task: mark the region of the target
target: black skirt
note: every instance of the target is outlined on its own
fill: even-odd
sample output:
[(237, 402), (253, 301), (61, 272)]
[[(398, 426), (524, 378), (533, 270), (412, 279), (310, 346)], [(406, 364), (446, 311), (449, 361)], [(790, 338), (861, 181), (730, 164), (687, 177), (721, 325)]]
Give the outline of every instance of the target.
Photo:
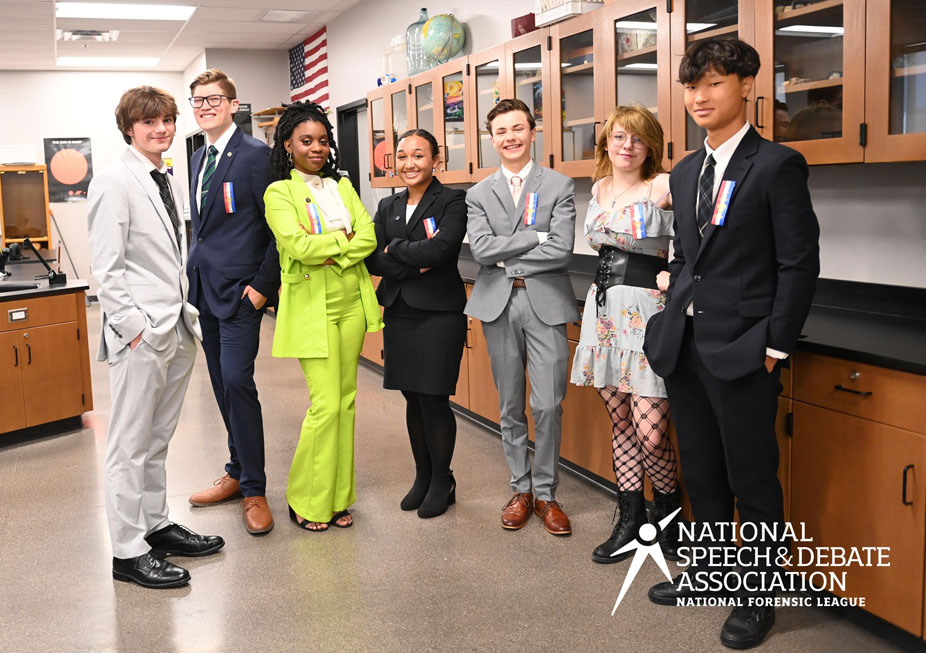
[(462, 312), (421, 310), (410, 306), (399, 295), (392, 305), (384, 309), (384, 388), (402, 390), (434, 395), (451, 395), (455, 393), (466, 334), (466, 318)]

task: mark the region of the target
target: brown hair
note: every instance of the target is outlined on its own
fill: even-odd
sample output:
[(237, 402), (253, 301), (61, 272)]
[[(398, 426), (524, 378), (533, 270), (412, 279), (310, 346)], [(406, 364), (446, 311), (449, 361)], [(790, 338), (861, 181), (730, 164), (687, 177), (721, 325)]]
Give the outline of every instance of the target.
[(663, 129), (653, 113), (641, 106), (619, 106), (614, 109), (605, 123), (599, 135), (595, 149), (596, 167), (593, 182), (612, 174), (612, 166), (608, 153), (608, 141), (617, 124), (643, 141), (649, 150), (641, 170), (643, 180), (649, 180), (659, 173), (664, 172), (662, 165), (664, 142)]
[(513, 111), (521, 111), (525, 113), (531, 130), (535, 129), (536, 125), (535, 119), (526, 103), (519, 99), (502, 99), (489, 111), (486, 120), (486, 128), (489, 132), (491, 137), (492, 131), (491, 124), (494, 119), (500, 115), (506, 113)]
[(222, 71), (218, 69), (208, 69), (196, 77), (190, 85), (190, 89), (191, 95), (194, 91), (195, 87), (214, 83), (218, 84), (230, 101), (237, 98), (237, 93), (234, 81), (230, 78)]
[(128, 90), (123, 94), (115, 111), (117, 125), (126, 143), (131, 145), (131, 138), (127, 133), (137, 121), (165, 117), (176, 118), (179, 113), (177, 105), (173, 97), (164, 90), (150, 86), (141, 86)]

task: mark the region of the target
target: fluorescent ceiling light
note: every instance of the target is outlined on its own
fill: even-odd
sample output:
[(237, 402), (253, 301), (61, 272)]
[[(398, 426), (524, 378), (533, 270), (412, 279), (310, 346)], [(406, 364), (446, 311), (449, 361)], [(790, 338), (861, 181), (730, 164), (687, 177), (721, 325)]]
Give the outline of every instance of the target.
[(156, 66), (159, 62), (159, 59), (154, 57), (85, 57), (68, 56), (64, 57), (58, 57), (56, 62), (58, 66), (77, 67), (126, 67), (149, 68)]
[(839, 36), (844, 35), (844, 27), (812, 25), (793, 25), (780, 28), (776, 32), (795, 33), (818, 35), (822, 34), (825, 35)]
[(710, 28), (714, 27), (718, 24), (714, 23), (686, 23), (686, 29), (687, 33), (698, 32)]
[(538, 62), (533, 63), (529, 62), (523, 63), (516, 63), (514, 67), (516, 71), (517, 70), (525, 70), (532, 71), (541, 70), (542, 64)]
[(653, 31), (657, 31), (657, 25), (655, 22), (633, 21), (619, 21), (615, 23), (615, 27), (619, 29), (633, 29)]
[(121, 4), (56, 2), (56, 14), (58, 18), (124, 19), (137, 20), (187, 21), (195, 10), (193, 6), (143, 4)]
[(620, 69), (626, 69), (649, 70), (655, 70), (658, 68), (658, 64), (654, 63), (633, 63), (625, 66), (620, 67)]

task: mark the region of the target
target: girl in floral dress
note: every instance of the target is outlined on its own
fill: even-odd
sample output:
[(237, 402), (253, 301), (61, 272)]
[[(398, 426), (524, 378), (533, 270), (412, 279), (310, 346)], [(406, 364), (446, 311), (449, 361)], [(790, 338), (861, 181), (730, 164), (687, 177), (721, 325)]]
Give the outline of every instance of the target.
[[(594, 386), (602, 397), (611, 419), (613, 462), (618, 484), (619, 518), (608, 540), (593, 550), (593, 560), (603, 563), (618, 562), (631, 554), (610, 555), (638, 536), (639, 526), (647, 522), (642, 486), (645, 472), (654, 488), (654, 523), (673, 512), (679, 505), (677, 456), (667, 436), (669, 410), (663, 380), (652, 371), (642, 350), (647, 320), (666, 306), (664, 290), (668, 285), (667, 258), (674, 227), (668, 192), (668, 174), (662, 173), (663, 131), (654, 115), (644, 107), (617, 107), (605, 124), (597, 142), (595, 181), (585, 223), (586, 242), (599, 253), (598, 271), (586, 299), (580, 338), (573, 363), (571, 382), (583, 386)], [(677, 560), (677, 520), (658, 536), (666, 559)]]

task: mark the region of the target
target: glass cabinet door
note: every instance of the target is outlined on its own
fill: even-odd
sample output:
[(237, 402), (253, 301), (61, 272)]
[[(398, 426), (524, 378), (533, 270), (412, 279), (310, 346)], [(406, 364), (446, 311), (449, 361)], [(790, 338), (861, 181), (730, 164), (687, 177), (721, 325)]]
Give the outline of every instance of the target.
[(926, 159), (926, 0), (868, 0), (867, 5), (865, 118), (868, 123), (868, 145), (865, 151), (865, 161), (909, 161)]
[(594, 168), (595, 144), (601, 111), (596, 76), (595, 48), (596, 38), (595, 22), (601, 10), (576, 17), (566, 22), (554, 25), (551, 30), (553, 44), (552, 65), (555, 69), (552, 74), (554, 141), (553, 145), (554, 167), (567, 175), (576, 176), (590, 175)]
[(438, 176), (443, 183), (465, 183), (470, 181), (470, 158), (467, 145), (466, 116), (471, 107), (467, 89), (466, 57), (443, 64), (434, 69), (437, 87), (434, 92), (438, 101), (434, 117), (435, 121), (436, 137), (442, 148), (441, 154), (443, 161), (442, 169)]
[(387, 174), (391, 177), (396, 176), (395, 165), (395, 152), (399, 137), (408, 130), (409, 125), (407, 105), (408, 100), (407, 91), (407, 83), (404, 81), (400, 83), (400, 91), (389, 91), (390, 105), (390, 120), (392, 131), (391, 137), (392, 141), (391, 151), (387, 155)]
[(549, 78), (549, 70), (547, 52), (545, 44), (549, 34), (549, 29), (540, 29), (517, 38), (507, 43), (505, 47), (505, 55), (506, 71), (510, 84), (507, 96), (520, 99), (531, 109), (536, 125), (535, 141), (532, 145), (532, 158), (536, 163), (550, 167), (552, 151), (549, 145), (549, 131), (545, 129), (545, 107), (550, 107)]
[(410, 84), (412, 91), (411, 105), (413, 109), (412, 122), (409, 128), (424, 129), (436, 137), (434, 119), (434, 83), (431, 75), (426, 73), (412, 78)]
[(475, 98), (476, 109), (471, 130), (474, 137), (470, 143), (474, 158), (472, 181), (478, 181), (492, 173), (500, 164), (500, 158), (492, 143), (490, 134), (486, 124), (487, 115), (502, 97), (509, 97), (505, 82), (504, 59), (504, 45), (469, 56), (471, 91), (471, 96)]
[[(632, 0), (620, 3), (612, 3), (607, 9), (603, 57), (606, 57), (603, 85), (604, 91), (604, 112), (602, 120), (606, 120), (612, 109), (617, 106), (639, 105), (647, 108), (659, 119), (668, 142), (671, 128), (670, 116), (671, 96), (669, 20), (664, 4), (647, 0)], [(663, 165), (668, 170), (671, 164), (665, 147)]]
[(791, 4), (780, 5), (777, 0), (764, 0), (757, 5), (757, 33), (763, 65), (758, 82), (758, 121), (766, 136), (800, 150), (810, 163), (834, 163), (862, 161), (863, 155), (859, 129), (863, 120), (864, 84), (864, 0), (806, 0), (794, 9)]
[(369, 109), (368, 114), (369, 133), (370, 137), (371, 187), (387, 187), (387, 156), (391, 143), (386, 138), (386, 104), (385, 95), (382, 88), (368, 94)]

